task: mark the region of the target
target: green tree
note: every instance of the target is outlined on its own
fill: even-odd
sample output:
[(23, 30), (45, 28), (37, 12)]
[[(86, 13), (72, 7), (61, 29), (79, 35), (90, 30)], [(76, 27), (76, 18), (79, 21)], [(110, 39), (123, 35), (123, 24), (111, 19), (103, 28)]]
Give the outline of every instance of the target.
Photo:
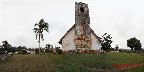
[(117, 51), (119, 47), (120, 46), (116, 45), (115, 50)]
[[(39, 23), (37, 23), (34, 25), (35, 27), (33, 30), (36, 34), (36, 40), (38, 35), (39, 41), (38, 39), (39, 47), (39, 52), (40, 50), (40, 43), (41, 39), (44, 40), (43, 37), (43, 32), (44, 30), (48, 32), (50, 31), (48, 30), (49, 28), (48, 22), (47, 24), (42, 18)], [(37, 25), (39, 27), (36, 27)]]
[(2, 44), (3, 42), (2, 49), (3, 47), (5, 51), (10, 52), (12, 47), (8, 42), (9, 41), (3, 41)]
[(18, 51), (16, 47), (12, 47), (11, 50), (12, 53), (16, 52), (17, 51)]
[(60, 47), (55, 47), (55, 49), (58, 54), (62, 54), (62, 49), (61, 51)]
[(26, 46), (20, 46), (18, 47), (17, 48), (17, 49), (19, 53), (20, 54), (25, 53), (24, 50), (27, 50)]
[(106, 32), (102, 37), (101, 39), (102, 41), (101, 45), (102, 47), (101, 46), (102, 50), (106, 51), (110, 51), (111, 47), (112, 49), (111, 44), (113, 41), (111, 40), (112, 38), (109, 33), (108, 36)]
[(35, 51), (36, 54), (39, 54), (40, 50), (39, 52), (39, 49), (36, 48)]
[(140, 41), (141, 40), (139, 40), (134, 37), (135, 38), (131, 38), (127, 40), (127, 47), (130, 47), (132, 51), (135, 50), (136, 51), (137, 50), (141, 50), (141, 46), (142, 48)]
[(33, 51), (33, 49), (32, 48), (28, 48), (29, 51)]
[(54, 47), (50, 44), (46, 44), (46, 48), (45, 46), (46, 50), (45, 49), (46, 53), (51, 52), (51, 48), (52, 48)]

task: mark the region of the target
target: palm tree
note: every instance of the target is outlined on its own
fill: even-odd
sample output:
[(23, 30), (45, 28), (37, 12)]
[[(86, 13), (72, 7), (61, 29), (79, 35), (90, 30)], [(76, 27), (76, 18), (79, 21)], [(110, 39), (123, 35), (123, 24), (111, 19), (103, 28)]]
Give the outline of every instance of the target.
[[(36, 23), (34, 26), (36, 27), (33, 29), (34, 33), (36, 33), (36, 41), (37, 39), (37, 35), (39, 38), (38, 42), (39, 44), (39, 52), (40, 50), (40, 39), (44, 40), (43, 37), (43, 32), (44, 30), (48, 32), (49, 32), (48, 28), (49, 30), (49, 24), (44, 22), (44, 18), (43, 20), (42, 18), (38, 24)], [(36, 28), (37, 25), (39, 27)]]

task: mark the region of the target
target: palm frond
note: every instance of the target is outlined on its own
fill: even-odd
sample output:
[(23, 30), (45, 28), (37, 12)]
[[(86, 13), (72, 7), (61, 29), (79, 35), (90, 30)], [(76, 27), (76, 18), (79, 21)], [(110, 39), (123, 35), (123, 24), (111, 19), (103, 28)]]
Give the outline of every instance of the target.
[(45, 22), (44, 27), (48, 27), (47, 28), (50, 26), (48, 25), (50, 24), (46, 23)]
[(38, 26), (37, 25), (39, 26), (40, 25), (36, 23), (34, 26)]
[(39, 30), (39, 28), (34, 28), (33, 30), (36, 34)]
[(42, 18), (39, 23), (39, 24), (43, 24), (44, 20)]
[(49, 30), (45, 28), (44, 30), (48, 32), (49, 34)]
[(32, 30), (38, 30), (40, 28), (35, 28)]
[[(44, 40), (43, 36), (43, 32), (44, 30), (48, 32), (49, 32), (48, 28), (49, 30), (49, 24), (44, 21), (44, 19), (41, 19), (38, 24), (37, 22), (34, 26), (38, 26), (38, 28), (34, 28), (33, 30), (36, 34), (36, 40), (39, 35), (39, 39), (42, 38), (40, 39)], [(40, 41), (39, 40), (39, 42), (40, 42)]]

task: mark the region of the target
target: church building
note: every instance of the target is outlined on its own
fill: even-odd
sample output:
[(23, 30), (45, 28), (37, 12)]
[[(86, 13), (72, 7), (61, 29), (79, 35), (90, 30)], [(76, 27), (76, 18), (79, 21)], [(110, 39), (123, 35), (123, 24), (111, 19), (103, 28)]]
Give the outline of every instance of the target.
[(79, 3), (75, 2), (75, 23), (66, 33), (60, 40), (58, 43), (62, 45), (62, 51), (66, 53), (95, 53), (101, 50), (101, 42), (100, 37), (98, 37), (90, 27), (90, 22), (89, 11), (88, 4), (87, 4), (80, 2)]

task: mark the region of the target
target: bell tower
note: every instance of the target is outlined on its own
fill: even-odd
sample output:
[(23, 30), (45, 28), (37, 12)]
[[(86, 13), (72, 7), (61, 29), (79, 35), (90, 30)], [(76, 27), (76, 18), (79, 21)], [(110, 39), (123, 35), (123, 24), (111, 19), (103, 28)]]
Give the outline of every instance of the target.
[(75, 45), (77, 49), (78, 52), (81, 53), (84, 51), (89, 50), (91, 47), (91, 40), (92, 42), (91, 38), (90, 23), (89, 11), (88, 6), (87, 4), (80, 2), (79, 3), (75, 2)]

